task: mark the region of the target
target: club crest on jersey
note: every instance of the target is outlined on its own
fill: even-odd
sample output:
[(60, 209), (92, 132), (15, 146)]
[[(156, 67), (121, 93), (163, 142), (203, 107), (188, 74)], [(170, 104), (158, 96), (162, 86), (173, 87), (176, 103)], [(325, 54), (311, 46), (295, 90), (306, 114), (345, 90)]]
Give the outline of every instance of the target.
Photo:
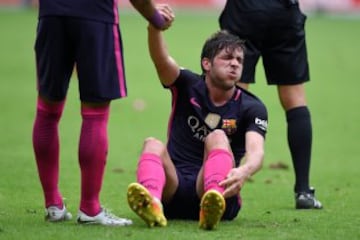
[(236, 132), (237, 128), (236, 121), (236, 119), (223, 119), (222, 126), (221, 128), (224, 130), (227, 135), (230, 135)]
[(221, 117), (220, 115), (213, 113), (208, 113), (204, 120), (208, 127), (212, 129), (215, 129), (218, 125), (220, 121)]

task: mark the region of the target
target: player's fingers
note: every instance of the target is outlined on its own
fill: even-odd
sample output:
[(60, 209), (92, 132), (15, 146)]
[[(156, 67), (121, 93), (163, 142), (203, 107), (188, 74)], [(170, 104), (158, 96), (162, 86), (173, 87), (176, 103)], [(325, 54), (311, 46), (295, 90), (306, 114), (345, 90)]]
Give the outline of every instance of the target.
[(175, 14), (171, 7), (167, 4), (160, 4), (156, 5), (156, 8), (160, 11), (169, 16), (173, 18), (175, 17)]
[(236, 195), (240, 192), (241, 188), (240, 185), (236, 184), (234, 184), (226, 188), (223, 194), (224, 197), (226, 198), (231, 197)]
[(173, 21), (175, 18), (175, 14), (170, 6), (166, 4), (166, 5), (163, 6), (163, 7), (164, 14), (165, 12), (168, 19), (169, 20)]
[(219, 182), (219, 186), (225, 187), (231, 185), (232, 181), (233, 182), (232, 178), (227, 178)]
[(174, 20), (174, 15), (171, 14), (171, 13), (164, 11), (161, 10), (159, 11), (162, 16), (163, 16), (166, 21), (167, 25), (170, 25)]

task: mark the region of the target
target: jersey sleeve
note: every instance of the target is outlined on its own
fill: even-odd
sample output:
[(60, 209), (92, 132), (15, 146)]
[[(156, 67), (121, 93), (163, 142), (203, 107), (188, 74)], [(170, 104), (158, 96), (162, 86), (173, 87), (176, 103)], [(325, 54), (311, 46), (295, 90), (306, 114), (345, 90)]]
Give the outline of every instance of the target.
[(252, 105), (248, 108), (247, 114), (247, 118), (248, 126), (246, 130), (247, 131), (253, 131), (257, 132), (263, 136), (265, 139), (266, 131), (267, 133), (268, 121), (268, 115), (267, 110), (264, 104), (259, 100), (258, 101), (254, 101)]

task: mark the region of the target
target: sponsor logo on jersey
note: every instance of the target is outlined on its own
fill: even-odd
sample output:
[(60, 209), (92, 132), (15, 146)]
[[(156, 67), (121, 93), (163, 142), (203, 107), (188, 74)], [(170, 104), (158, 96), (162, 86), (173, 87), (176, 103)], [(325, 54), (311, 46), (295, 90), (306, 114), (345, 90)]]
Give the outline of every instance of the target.
[(210, 129), (208, 129), (206, 125), (205, 125), (196, 117), (191, 115), (191, 116), (188, 117), (187, 122), (188, 126), (189, 126), (192, 133), (193, 133), (193, 137), (201, 141), (204, 141), (207, 135), (211, 132)]
[(255, 119), (255, 123), (261, 130), (266, 131), (267, 129), (268, 124), (267, 120), (263, 120), (256, 117)]
[(204, 120), (205, 122), (209, 127), (209, 128), (213, 129), (217, 127), (221, 119), (221, 116), (217, 114), (213, 113), (208, 113)]

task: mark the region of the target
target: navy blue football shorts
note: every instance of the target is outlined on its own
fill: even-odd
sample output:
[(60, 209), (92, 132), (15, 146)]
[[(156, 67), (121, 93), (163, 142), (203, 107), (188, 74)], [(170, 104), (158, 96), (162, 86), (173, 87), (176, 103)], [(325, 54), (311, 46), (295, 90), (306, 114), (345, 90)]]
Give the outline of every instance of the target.
[(304, 26), (305, 26), (306, 16), (302, 13), (297, 4), (287, 7), (269, 11), (265, 11), (259, 10), (255, 11), (236, 11), (237, 22), (230, 21), (231, 17), (225, 15), (220, 17), (220, 25), (222, 29), (226, 29), (244, 40), (246, 48), (245, 54), (243, 74), (240, 82), (249, 83), (255, 83), (256, 64), (261, 56), (268, 85), (293, 85), (309, 81), (309, 69), (307, 55)]
[[(170, 202), (163, 205), (166, 218), (171, 219), (180, 219), (199, 220), (200, 200), (196, 192), (196, 186), (197, 172), (191, 175), (183, 175), (177, 168), (177, 174), (179, 181), (179, 185), (177, 190), (175, 194)], [(240, 196), (237, 196), (226, 199), (226, 209), (222, 218), (224, 220), (231, 220), (235, 218), (238, 214), (241, 208), (241, 201)]]
[(36, 61), (37, 65), (38, 89), (40, 95), (54, 101), (60, 101), (65, 99), (73, 71), (77, 72), (79, 92), (81, 101), (98, 103), (109, 101), (113, 99), (125, 97), (127, 93), (123, 56), (122, 43), (119, 25), (117, 24), (93, 21), (79, 18), (65, 17), (42, 17), (39, 21), (37, 31), (37, 36), (35, 44)]

